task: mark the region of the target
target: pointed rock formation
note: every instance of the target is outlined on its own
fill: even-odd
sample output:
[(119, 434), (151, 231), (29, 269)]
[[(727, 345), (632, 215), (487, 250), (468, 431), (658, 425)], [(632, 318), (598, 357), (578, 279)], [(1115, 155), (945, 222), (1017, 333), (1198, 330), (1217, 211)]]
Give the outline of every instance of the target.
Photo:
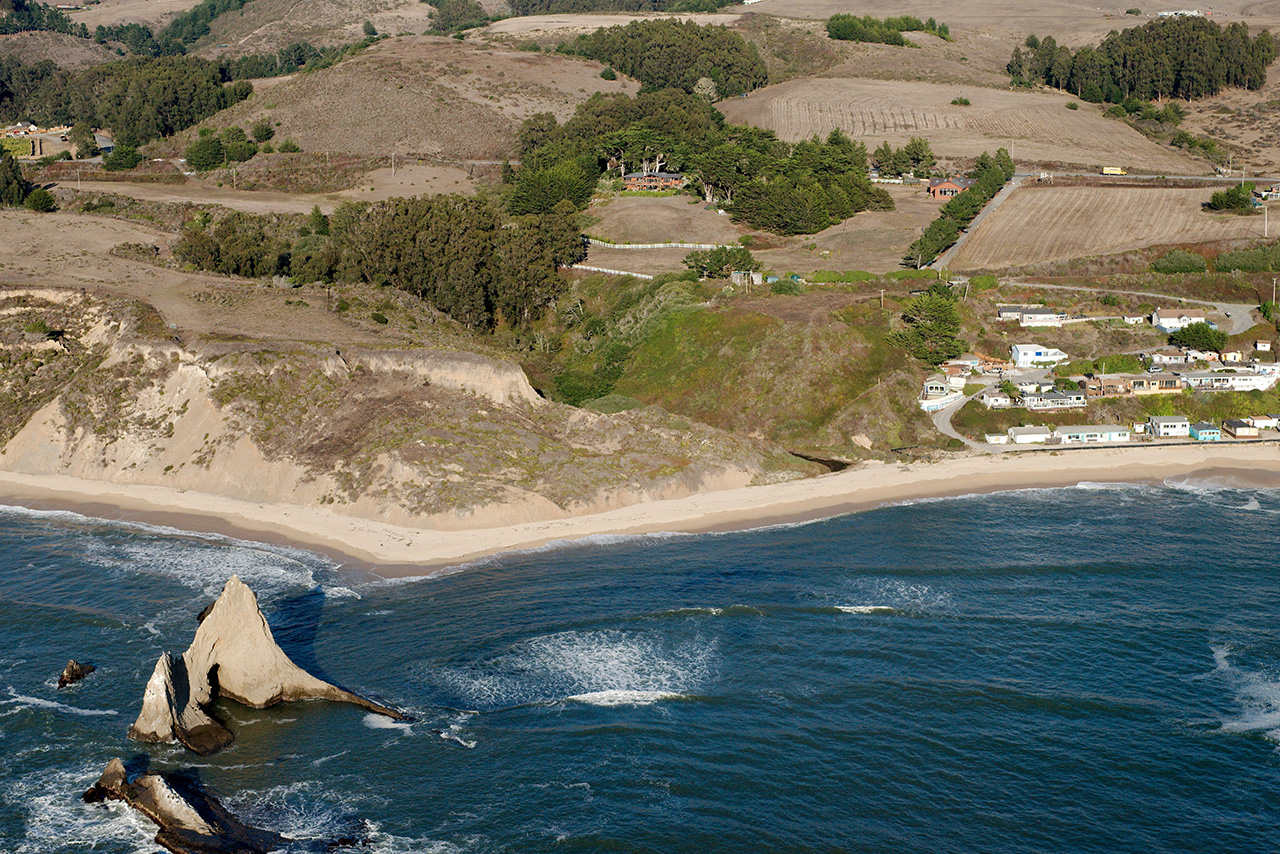
[(179, 742), (203, 756), (230, 744), (235, 736), (203, 710), (220, 695), (254, 708), (265, 708), (284, 701), (327, 699), (348, 703), (401, 720), (402, 714), (320, 680), (301, 669), (279, 648), (251, 590), (233, 575), (212, 607), (205, 610), (191, 646), (178, 661), (163, 653), (145, 689), (142, 711), (129, 732), (130, 737), (146, 742)]
[(141, 812), (160, 827), (154, 841), (175, 854), (264, 854), (287, 843), (289, 839), (273, 832), (243, 824), (215, 798), (202, 790), (195, 782), (173, 774), (140, 774), (130, 780), (123, 762), (117, 758), (110, 761), (100, 778), (82, 797), (86, 802), (97, 803), (106, 800), (121, 800)]

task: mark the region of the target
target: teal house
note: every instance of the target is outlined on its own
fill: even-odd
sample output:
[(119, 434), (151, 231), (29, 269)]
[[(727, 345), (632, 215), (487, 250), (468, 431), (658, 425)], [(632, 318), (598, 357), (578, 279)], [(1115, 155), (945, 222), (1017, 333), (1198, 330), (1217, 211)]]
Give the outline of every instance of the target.
[(1204, 442), (1217, 442), (1221, 441), (1222, 437), (1221, 429), (1215, 425), (1207, 422), (1198, 422), (1190, 425), (1190, 436), (1197, 441)]

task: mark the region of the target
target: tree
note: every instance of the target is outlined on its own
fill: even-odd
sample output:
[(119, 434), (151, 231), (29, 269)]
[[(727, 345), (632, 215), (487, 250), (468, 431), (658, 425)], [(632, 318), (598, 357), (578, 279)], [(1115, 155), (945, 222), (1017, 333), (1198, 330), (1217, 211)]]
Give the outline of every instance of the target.
[(732, 271), (750, 271), (759, 269), (759, 265), (747, 248), (740, 246), (727, 247), (722, 246), (709, 250), (695, 250), (686, 255), (683, 262), (687, 268), (698, 273), (704, 278), (727, 278)]
[(1205, 207), (1213, 210), (1251, 210), (1253, 206), (1253, 193), (1256, 186), (1251, 182), (1242, 182), (1234, 187), (1224, 190), (1214, 192)]
[(362, 28), (363, 34), (367, 37), (373, 37), (379, 33), (371, 21), (366, 19), (363, 23)]
[(931, 286), (929, 291), (905, 303), (902, 318), (907, 325), (905, 329), (895, 332), (891, 337), (894, 343), (904, 348), (913, 356), (931, 366), (935, 366), (945, 361), (958, 357), (965, 350), (965, 343), (957, 337), (960, 330), (960, 320), (955, 304), (955, 297), (944, 283), (934, 283), (942, 288)]
[(693, 88), (692, 94), (713, 103), (718, 100), (718, 91), (715, 82), (711, 78), (703, 76), (699, 78)]
[(29, 192), (29, 184), (23, 176), (18, 162), (7, 149), (0, 149), (0, 205), (7, 206), (17, 206), (23, 203)]
[(200, 139), (188, 146), (184, 153), (185, 158), (189, 166), (199, 171), (206, 171), (223, 165), (226, 160), (226, 153), (222, 143), (217, 137), (209, 136)]
[(104, 168), (109, 171), (126, 171), (134, 168), (146, 158), (134, 146), (125, 142), (116, 144), (104, 160)]
[(56, 205), (56, 201), (52, 193), (42, 187), (35, 187), (27, 196), (23, 203), (25, 207), (33, 211), (40, 212), (48, 212), (54, 210)]
[(1175, 346), (1205, 351), (1221, 352), (1228, 342), (1228, 336), (1224, 331), (1215, 329), (1206, 322), (1196, 322), (1176, 331), (1169, 336), (1169, 343)]
[(259, 144), (267, 142), (274, 137), (275, 131), (271, 121), (269, 117), (259, 118), (252, 126), (251, 131), (253, 140)]
[(91, 127), (85, 120), (76, 123), (68, 134), (68, 141), (76, 149), (76, 156), (80, 159), (86, 159), (99, 155), (99, 149)]

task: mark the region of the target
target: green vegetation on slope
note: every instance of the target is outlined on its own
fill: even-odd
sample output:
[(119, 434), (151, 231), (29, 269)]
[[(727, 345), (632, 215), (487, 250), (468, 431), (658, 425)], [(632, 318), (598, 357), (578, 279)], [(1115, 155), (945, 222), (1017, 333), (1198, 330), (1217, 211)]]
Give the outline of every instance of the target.
[(683, 22), (673, 19), (632, 21), (625, 26), (601, 28), (590, 34), (584, 34), (561, 46), (561, 50), (601, 61), (655, 89), (678, 88), (693, 93), (700, 79), (707, 78), (715, 83), (709, 99), (734, 96), (750, 91), (767, 83), (767, 71), (754, 46), (726, 27)]
[(869, 43), (880, 43), (899, 46), (907, 46), (911, 44), (903, 37), (902, 32), (927, 32), (946, 40), (951, 39), (948, 25), (937, 23), (933, 17), (923, 21), (912, 16), (890, 17), (882, 20), (869, 16), (860, 17), (848, 14), (835, 14), (826, 23), (827, 32), (832, 39)]

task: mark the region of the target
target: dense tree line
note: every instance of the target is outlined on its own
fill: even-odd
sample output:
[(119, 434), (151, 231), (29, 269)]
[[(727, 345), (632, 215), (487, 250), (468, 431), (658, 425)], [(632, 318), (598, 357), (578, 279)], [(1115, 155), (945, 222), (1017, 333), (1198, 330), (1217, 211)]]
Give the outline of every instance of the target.
[(871, 163), (883, 177), (895, 177), (908, 174), (921, 178), (937, 163), (926, 138), (912, 137), (902, 149), (895, 149), (886, 141), (874, 151), (871, 157)]
[(0, 59), (0, 122), (26, 118), (41, 124), (75, 124), (81, 122), (97, 127), (110, 127), (118, 139), (141, 143), (178, 132), (249, 96), (253, 87), (244, 80), (225, 87), (217, 64), (191, 56), (171, 56), (167, 57), (137, 57), (104, 64), (80, 73), (67, 72), (47, 60), (30, 66), (13, 59)]
[(817, 232), (864, 209), (893, 209), (892, 197), (868, 181), (866, 147), (835, 130), (825, 141), (814, 139), (792, 144), (779, 140), (773, 132), (751, 127), (726, 125), (723, 116), (703, 99), (676, 88), (629, 97), (621, 94), (597, 95), (580, 105), (574, 116), (561, 127), (550, 113), (538, 114), (525, 121), (520, 132), (521, 168), (510, 177), (507, 208), (514, 214), (543, 213), (564, 199), (584, 208), (601, 176), (621, 176), (634, 171), (664, 171), (684, 173), (695, 191), (724, 207), (736, 220), (779, 233), (792, 234)]
[(933, 17), (923, 21), (912, 16), (890, 17), (882, 20), (869, 16), (861, 17), (849, 14), (837, 14), (828, 19), (826, 26), (829, 37), (834, 39), (868, 43), (880, 43), (906, 47), (909, 43), (901, 33), (906, 32), (927, 32), (947, 40), (951, 39), (948, 25), (936, 22)]
[(299, 281), (331, 281), (366, 282), (411, 292), (468, 327), (488, 329), (500, 320), (519, 325), (536, 319), (565, 287), (558, 270), (585, 257), (574, 206), (563, 203), (544, 216), (510, 217), (485, 197), (425, 196), (369, 204), (346, 203), (328, 218), (316, 210), (296, 235), (285, 233), (278, 218), (234, 212), (210, 228), (189, 227), (174, 246), (175, 255), (184, 262), (202, 269), (249, 277), (284, 275)]
[(565, 51), (601, 61), (634, 78), (650, 89), (679, 88), (692, 93), (700, 78), (710, 78), (720, 97), (735, 96), (752, 90), (767, 83), (767, 70), (755, 47), (736, 33), (723, 26), (698, 24), (671, 19), (633, 21), (629, 25), (601, 28), (590, 34), (584, 34), (561, 47)]
[(1247, 25), (1238, 21), (1223, 27), (1201, 16), (1184, 16), (1153, 21), (1143, 26), (1110, 33), (1097, 48), (1083, 47), (1074, 53), (1067, 47), (1058, 45), (1051, 36), (1042, 40), (1030, 35), (1024, 47), (1015, 48), (1006, 69), (1017, 86), (1040, 83), (1071, 91), (1086, 101), (1119, 103), (1130, 97), (1148, 101), (1173, 96), (1190, 100), (1213, 95), (1227, 87), (1259, 88), (1265, 83), (1267, 66), (1276, 58), (1276, 45), (1267, 30), (1252, 39)]
[(1007, 150), (1001, 147), (994, 157), (986, 153), (980, 155), (970, 176), (975, 183), (950, 199), (941, 207), (939, 215), (910, 246), (904, 262), (916, 267), (922, 267), (933, 262), (937, 257), (957, 240), (961, 229), (966, 228), (1015, 172), (1014, 164)]
[(0, 35), (34, 31), (48, 31), (88, 38), (88, 29), (82, 24), (76, 24), (66, 14), (47, 4), (39, 3), (30, 3), (25, 0), (14, 0), (0, 16)]

